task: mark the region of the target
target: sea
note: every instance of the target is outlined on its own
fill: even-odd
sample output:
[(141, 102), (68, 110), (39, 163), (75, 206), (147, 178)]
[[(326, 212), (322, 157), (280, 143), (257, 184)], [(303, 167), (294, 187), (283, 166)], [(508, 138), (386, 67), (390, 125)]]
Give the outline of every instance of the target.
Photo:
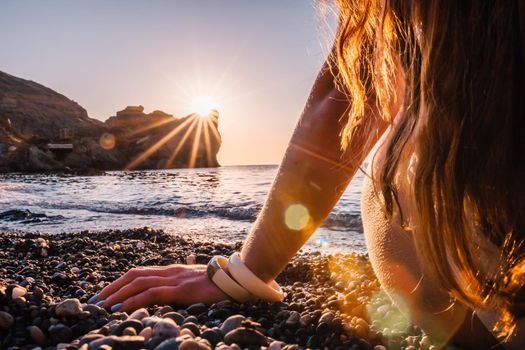
[[(258, 165), (254, 166), (227, 166), (211, 168), (135, 171), (112, 171), (100, 176), (83, 176), (27, 174), (0, 174), (0, 232), (34, 232), (54, 234), (64, 232), (104, 231), (110, 229), (126, 229), (146, 226), (182, 236), (228, 243), (241, 241), (246, 237), (264, 202), (277, 171), (277, 165)], [(316, 250), (328, 253), (353, 251), (362, 252), (366, 250), (360, 214), (360, 198), (363, 172), (358, 172), (327, 219), (304, 246), (304, 250)]]

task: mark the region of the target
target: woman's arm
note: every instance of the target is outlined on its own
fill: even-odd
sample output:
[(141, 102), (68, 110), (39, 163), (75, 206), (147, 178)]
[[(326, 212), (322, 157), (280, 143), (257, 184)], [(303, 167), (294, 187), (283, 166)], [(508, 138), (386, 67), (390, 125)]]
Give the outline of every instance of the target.
[(356, 130), (346, 151), (341, 150), (341, 132), (346, 122), (345, 113), (350, 105), (346, 96), (336, 88), (332, 73), (325, 64), (318, 75), (303, 113), (294, 132), (267, 199), (243, 247), (241, 254), (242, 259), (249, 268), (264, 281), (268, 281), (276, 277), (292, 257), (326, 218), (344, 191), (357, 170), (388, 125), (374, 113), (367, 116)]
[[(388, 125), (374, 114), (365, 118), (363, 124), (358, 127), (346, 152), (341, 151), (340, 133), (345, 122), (343, 116), (349, 105), (347, 99), (335, 86), (332, 74), (326, 63), (318, 75), (303, 113), (298, 123), (265, 204), (243, 247), (242, 258), (246, 265), (262, 279), (268, 281), (275, 277), (314, 231), (324, 220), (332, 209), (361, 163)], [(166, 303), (189, 304), (197, 302), (214, 302), (228, 298), (207, 278), (205, 265), (168, 265), (170, 266), (134, 268), (106, 287), (89, 301), (113, 310), (128, 311), (147, 305)], [(308, 213), (308, 219), (303, 216), (305, 209)]]

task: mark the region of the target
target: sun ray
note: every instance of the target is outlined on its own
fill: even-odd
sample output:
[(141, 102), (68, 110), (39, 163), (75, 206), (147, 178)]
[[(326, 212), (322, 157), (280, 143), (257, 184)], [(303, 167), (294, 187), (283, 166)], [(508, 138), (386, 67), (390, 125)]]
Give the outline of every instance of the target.
[(205, 125), (203, 125), (204, 135), (204, 139), (206, 150), (207, 166), (211, 166), (212, 164), (211, 145), (209, 131), (210, 126), (208, 122), (207, 121)]
[(203, 118), (200, 118), (197, 127), (195, 134), (195, 137), (193, 143), (190, 157), (190, 161), (188, 165), (189, 168), (194, 168), (196, 163), (197, 152), (200, 142), (201, 134), (202, 132)]
[(176, 122), (176, 119), (165, 119), (167, 120), (162, 120), (148, 125), (135, 130), (125, 133), (124, 137), (132, 137), (136, 135), (154, 128), (164, 125), (169, 123)]
[(172, 130), (156, 143), (149, 148), (127, 165), (123, 170), (130, 170), (135, 168), (155, 152), (163, 145), (172, 138), (179, 132), (189, 123), (193, 120), (198, 119), (196, 115), (194, 115), (183, 122)]
[(172, 153), (166, 164), (166, 168), (171, 168), (172, 165), (175, 158), (178, 154), (184, 145), (189, 136), (195, 127), (197, 122), (201, 119), (199, 118), (194, 118), (191, 124), (187, 129), (177, 146)]
[(213, 118), (217, 118), (214, 116), (211, 117), (206, 119), (207, 124), (208, 122), (209, 128), (212, 132), (212, 134), (217, 142), (221, 140), (221, 137), (217, 130), (216, 125), (210, 120)]

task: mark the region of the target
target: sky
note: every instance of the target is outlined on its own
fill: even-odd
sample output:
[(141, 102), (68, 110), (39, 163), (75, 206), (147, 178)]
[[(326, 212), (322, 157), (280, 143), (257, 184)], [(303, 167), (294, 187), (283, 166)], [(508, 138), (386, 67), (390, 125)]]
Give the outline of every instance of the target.
[(219, 126), (223, 142), (218, 157), (222, 165), (263, 164), (278, 164), (282, 156), (318, 71), (325, 59), (330, 41), (330, 30), (326, 18), (312, 0), (85, 0), (1, 0), (0, 8), (0, 70), (19, 77), (35, 81), (51, 88), (76, 101), (87, 110), (90, 117), (105, 120), (128, 105), (143, 105), (146, 112), (161, 110), (176, 116), (184, 116), (192, 112), (192, 101), (204, 96), (211, 97), (220, 113)]

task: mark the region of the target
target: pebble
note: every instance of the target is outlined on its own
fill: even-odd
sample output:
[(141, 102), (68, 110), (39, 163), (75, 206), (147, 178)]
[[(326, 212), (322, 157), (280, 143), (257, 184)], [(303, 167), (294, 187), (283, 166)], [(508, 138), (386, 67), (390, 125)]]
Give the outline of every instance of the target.
[(0, 311), (0, 329), (4, 330), (8, 329), (12, 327), (14, 323), (14, 319), (12, 315), (6, 312), (2, 311)]
[(129, 316), (130, 319), (142, 320), (143, 318), (148, 317), (150, 316), (148, 310), (144, 308), (140, 308), (131, 313)]
[(242, 322), (246, 320), (246, 317), (238, 314), (239, 315), (233, 315), (227, 318), (223, 323), (220, 328), (223, 334), (227, 334), (228, 333), (234, 329), (239, 327), (242, 323)]
[(64, 343), (68, 342), (72, 340), (73, 334), (72, 329), (67, 326), (63, 324), (59, 323), (54, 325), (50, 326), (49, 331), (50, 340), (52, 344)]
[(191, 315), (192, 315), (196, 316), (208, 311), (208, 310), (207, 306), (203, 303), (195, 303), (197, 304), (190, 305), (186, 310), (190, 316)]
[(200, 330), (197, 324), (196, 324), (192, 322), (187, 322), (183, 324), (182, 329), (182, 330), (187, 329), (191, 331), (194, 336), (199, 336), (200, 334)]
[(282, 342), (278, 341), (272, 341), (269, 346), (268, 349), (269, 350), (281, 350), (282, 346)]
[(298, 324), (301, 317), (300, 313), (296, 311), (291, 311), (289, 316), (286, 321), (286, 325), (290, 326), (294, 326)]
[(55, 311), (58, 317), (75, 317), (81, 315), (83, 311), (82, 306), (79, 300), (75, 298), (76, 299), (67, 299), (61, 302), (56, 306)]
[(207, 340), (213, 347), (217, 345), (222, 339), (222, 335), (220, 334), (220, 330), (205, 329), (201, 334), (200, 337)]
[(12, 289), (11, 296), (12, 299), (15, 299), (23, 297), (27, 294), (27, 289), (23, 287), (19, 286), (17, 286)]
[(47, 338), (40, 328), (37, 326), (32, 325), (28, 327), (28, 331), (31, 338), (34, 343), (40, 346), (45, 346), (47, 342)]
[(319, 320), (319, 323), (323, 322), (329, 324), (331, 323), (335, 316), (333, 312), (329, 311), (331, 312), (327, 312), (323, 314), (322, 314)]
[(152, 334), (156, 336), (175, 337), (179, 335), (180, 333), (180, 329), (178, 325), (172, 320), (168, 318), (164, 319), (161, 319), (157, 322), (153, 328), (153, 332)]
[(170, 312), (165, 313), (161, 316), (164, 318), (168, 318), (172, 319), (176, 323), (180, 325), (184, 322), (184, 316), (177, 312), (172, 311)]
[(196, 264), (196, 255), (194, 254), (189, 254), (186, 258), (186, 264), (190, 265), (195, 264)]
[[(114, 334), (118, 336), (121, 335), (135, 335), (141, 332), (144, 327), (142, 323), (138, 320), (129, 318), (128, 319), (120, 323), (116, 328), (114, 332)], [(135, 333), (135, 334), (124, 334), (123, 331), (127, 329), (130, 328), (134, 329)]]
[(146, 327), (142, 329), (138, 335), (143, 337), (147, 340), (148, 339), (152, 336), (152, 328), (150, 327)]
[(179, 350), (205, 350), (210, 349), (210, 347), (193, 339), (185, 339), (179, 346)]
[(163, 341), (158, 345), (155, 348), (155, 350), (178, 350), (180, 346), (181, 342), (181, 341), (175, 338), (171, 338)]
[(373, 350), (388, 350), (385, 346), (381, 345), (378, 345), (374, 346)]
[(234, 343), (242, 347), (253, 346), (268, 346), (268, 340), (263, 334), (256, 330), (249, 328), (244, 327), (240, 327), (233, 330), (227, 333), (224, 338), (224, 342), (229, 345)]

